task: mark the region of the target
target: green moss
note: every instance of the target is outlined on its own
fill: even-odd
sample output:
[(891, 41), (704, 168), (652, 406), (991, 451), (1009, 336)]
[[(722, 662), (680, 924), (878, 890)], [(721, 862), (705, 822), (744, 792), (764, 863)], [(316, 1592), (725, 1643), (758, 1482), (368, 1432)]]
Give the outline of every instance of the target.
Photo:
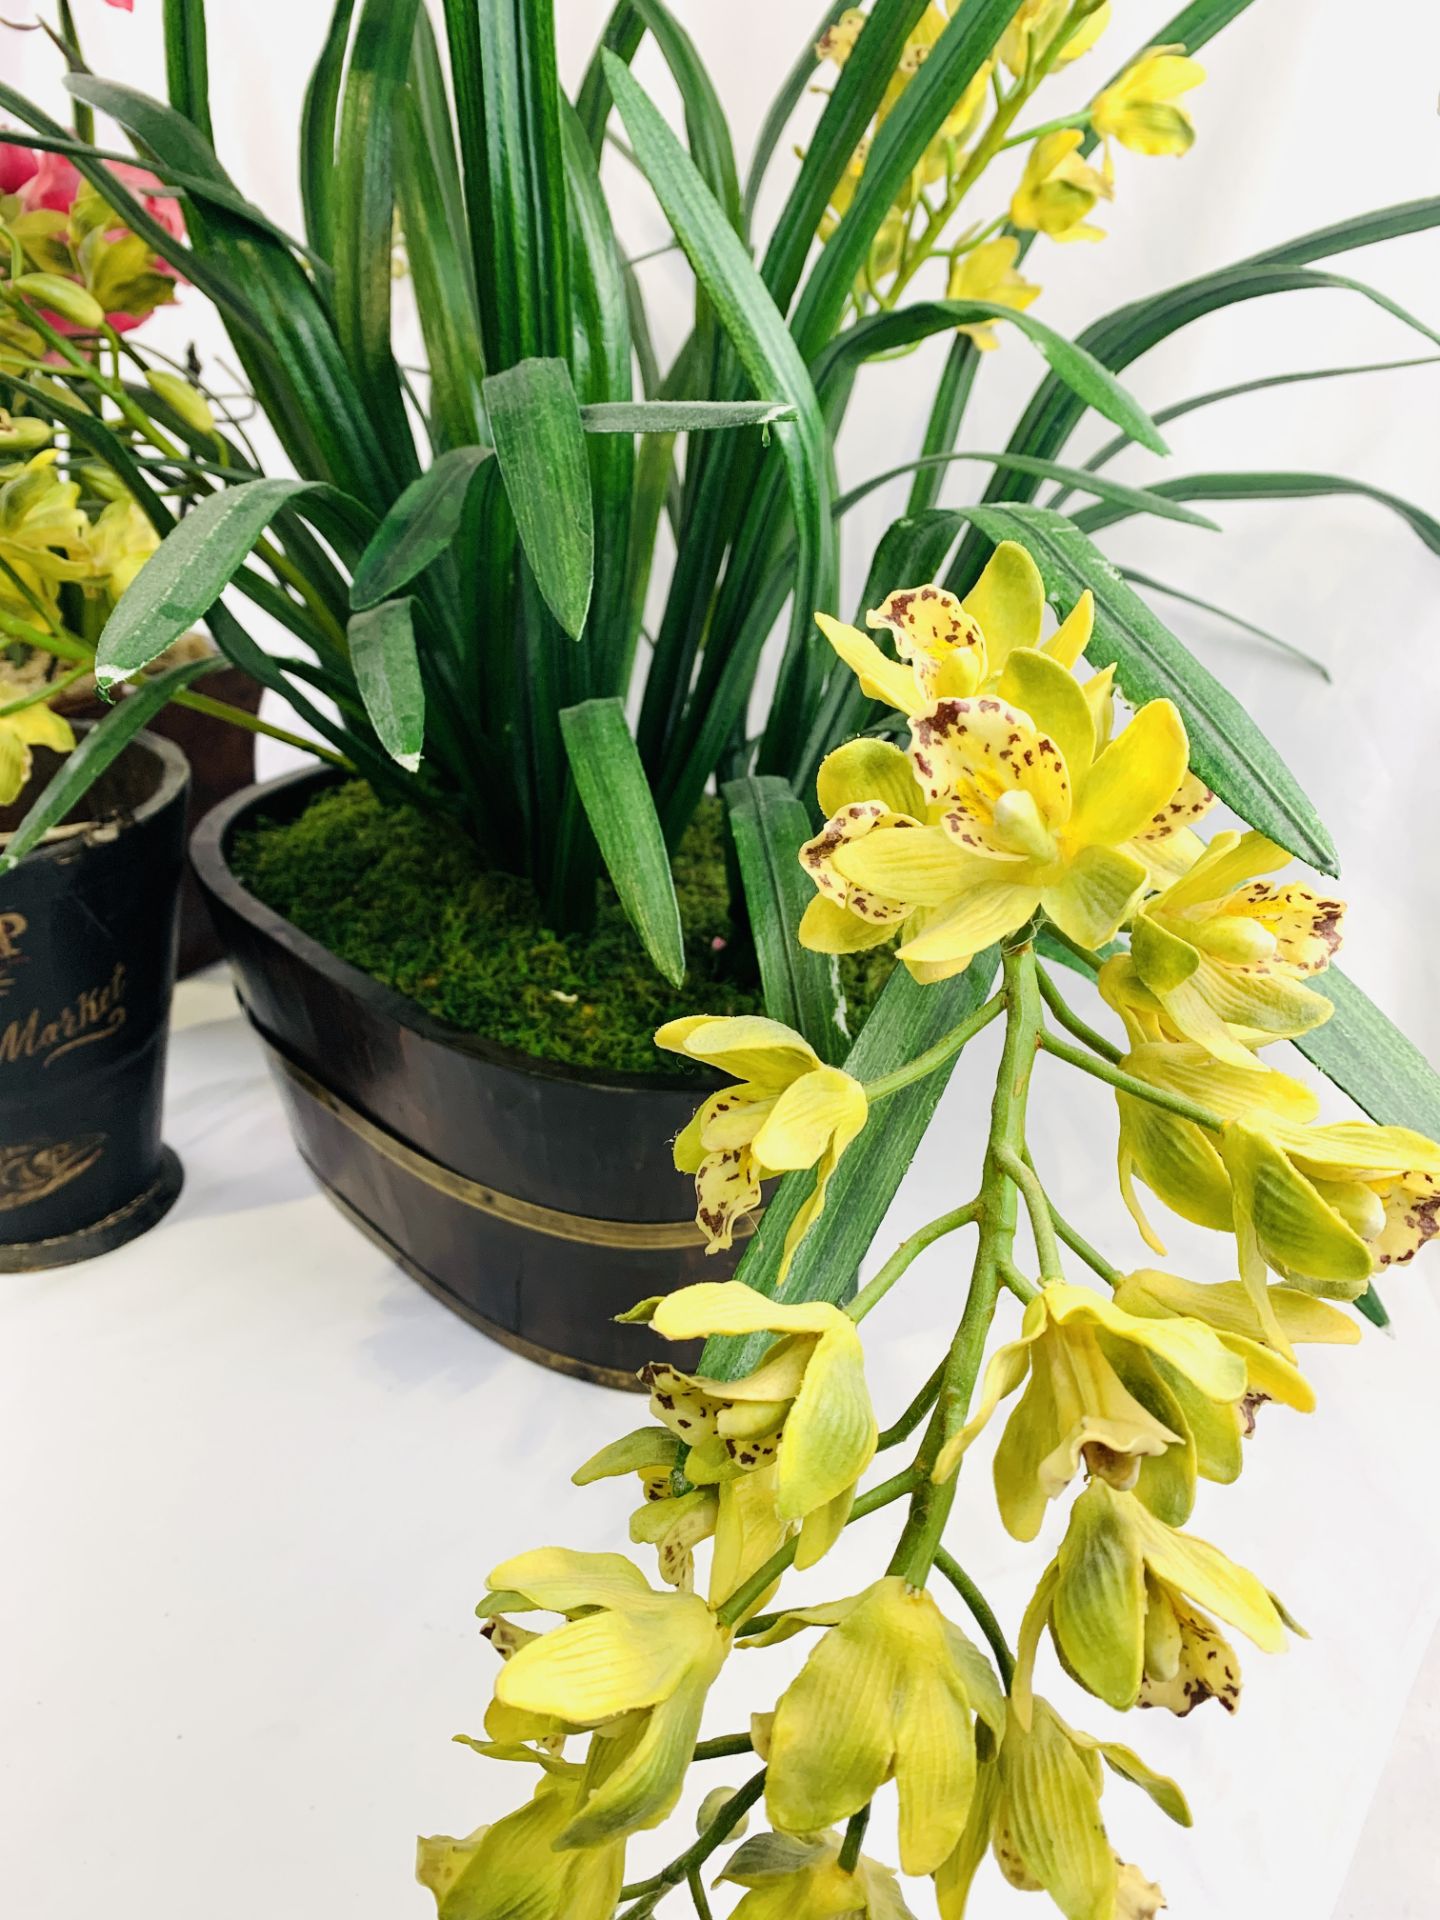
[[(673, 1061), (653, 1047), (653, 1031), (666, 1020), (687, 1013), (741, 1014), (764, 1011), (753, 953), (730, 919), (721, 805), (707, 799), (677, 852), (673, 868), (687, 943), (687, 980), (678, 992), (655, 972), (610, 890), (604, 887), (593, 932), (560, 936), (545, 926), (534, 890), (526, 880), (487, 870), (473, 844), (418, 811), (383, 805), (362, 781), (321, 792), (291, 823), (262, 822), (235, 837), (229, 858), (237, 877), (265, 903), (336, 955), (464, 1031), (557, 1063), (626, 1071), (668, 1071)], [(845, 984), (853, 1031), (893, 964), (886, 948), (845, 962)]]

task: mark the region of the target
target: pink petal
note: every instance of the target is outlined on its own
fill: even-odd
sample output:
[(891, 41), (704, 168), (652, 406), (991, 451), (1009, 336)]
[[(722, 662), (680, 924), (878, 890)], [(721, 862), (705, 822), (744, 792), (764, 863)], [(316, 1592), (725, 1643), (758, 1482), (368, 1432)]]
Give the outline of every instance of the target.
[(5, 138), (0, 140), (0, 194), (15, 194), (33, 177), (37, 169), (38, 157), (34, 150)]

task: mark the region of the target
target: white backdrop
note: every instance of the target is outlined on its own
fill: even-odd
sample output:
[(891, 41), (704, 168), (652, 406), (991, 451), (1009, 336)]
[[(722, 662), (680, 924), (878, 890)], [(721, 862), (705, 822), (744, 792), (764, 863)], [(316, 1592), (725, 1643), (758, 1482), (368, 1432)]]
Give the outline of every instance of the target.
[[(244, 1031), (191, 995), (192, 1026), (177, 1039), (170, 1131), (191, 1173), (181, 1206), (160, 1234), (86, 1270), (5, 1283), (0, 1465), (17, 1573), (0, 1588), (6, 1814), (0, 1821), (0, 1908), (32, 1920), (78, 1920), (101, 1904), (124, 1920), (424, 1912), (408, 1881), (409, 1834), (493, 1818), (515, 1784), (444, 1741), (479, 1726), (489, 1669), (467, 1614), (493, 1561), (533, 1541), (540, 1509), (557, 1536), (598, 1547), (617, 1543), (624, 1498), (566, 1488), (568, 1470), (633, 1412), (607, 1396), (530, 1370), (458, 1325), (347, 1231), (309, 1190)], [(1201, 1824), (1177, 1837), (1119, 1784), (1106, 1797), (1118, 1843), (1165, 1881), (1175, 1912), (1199, 1920), (1236, 1906), (1318, 1920), (1435, 1912), (1433, 1864), (1380, 1828), (1364, 1873), (1336, 1907), (1352, 1851), (1436, 1614), (1440, 1532), (1427, 1456), (1440, 1325), (1424, 1267), (1389, 1286), (1400, 1338), (1318, 1358), (1319, 1415), (1269, 1421), (1242, 1485), (1202, 1504), (1199, 1528), (1261, 1567), (1316, 1636), (1281, 1662), (1250, 1656), (1241, 1719), (1141, 1720), (1135, 1742), (1185, 1779)], [(1433, 1055), (1440, 1037), (1428, 945), (1440, 924), (1440, 875), (1430, 846), (1440, 668), (1440, 565), (1397, 520), (1363, 500), (1220, 507), (1225, 536), (1139, 521), (1111, 535), (1110, 551), (1287, 634), (1331, 665), (1333, 686), (1201, 616), (1167, 608), (1172, 624), (1237, 688), (1318, 803), (1340, 846), (1352, 916), (1345, 965)], [(1212, 78), (1194, 101), (1201, 139), (1183, 163), (1123, 154), (1103, 247), (1034, 250), (1044, 318), (1068, 332), (1128, 299), (1302, 232), (1434, 187), (1440, 15), (1417, 0), (1372, 8), (1365, 40), (1343, 0), (1262, 0), (1206, 52)], [(1188, 417), (1169, 431), (1176, 473), (1245, 466), (1332, 471), (1440, 507), (1434, 433), (1438, 368), (1262, 394)], [(292, 160), (299, 95), (329, 9), (319, 0), (233, 2), (210, 7), (218, 143), (239, 184), (284, 222), (299, 224)], [(1253, 303), (1187, 330), (1124, 376), (1152, 407), (1264, 371), (1408, 356), (1426, 344), (1355, 294), (1332, 291)], [(742, 165), (777, 74), (812, 26), (817, 0), (679, 1), (732, 115)], [(1109, 1188), (1110, 1108), (1100, 1097), (1038, 1108), (1036, 1150), (1078, 1222), (1119, 1253), (1127, 1237)], [(876, 371), (859, 388), (842, 452), (848, 482), (914, 453), (939, 347)], [(893, 1307), (876, 1390), (883, 1410), (898, 1404), (949, 1312), (947, 1263), (939, 1260)], [(958, 1083), (883, 1233), (881, 1247), (952, 1198), (954, 1156), (974, 1159), (973, 1100)], [(75, 0), (93, 66), (159, 89), (158, 7), (138, 0), (134, 16)], [(1041, 1561), (1003, 1542), (976, 1473), (957, 1522), (970, 1564), (1013, 1624)], [(1437, 321), (1436, 239), (1426, 234), (1335, 262)], [(969, 445), (999, 447), (1042, 366), (1014, 339), (988, 362), (966, 426)], [(53, 97), (54, 55), (34, 36), (0, 36), (0, 73)], [(624, 239), (640, 251), (664, 232), (643, 186), (609, 161)], [(601, 0), (560, 0), (567, 79), (577, 77), (605, 12)], [(901, 482), (854, 515), (847, 607), (874, 538), (904, 501)], [(1147, 0), (1118, 0), (1111, 63), (1173, 11)], [(678, 263), (660, 258), (644, 270), (676, 338), (688, 290)], [(222, 343), (196, 294), (161, 323), (170, 342)], [(1175, 1262), (1220, 1278), (1217, 1244), (1177, 1233)], [(1016, 1909), (993, 1878), (976, 1895), (978, 1920)], [(826, 1587), (869, 1564), (849, 1542)], [(726, 1686), (712, 1730), (736, 1724), (740, 1697)], [(945, 497), (974, 498), (977, 469), (960, 467)], [(668, 99), (659, 64), (643, 54), (636, 71)], [(1128, 478), (1158, 470), (1143, 454), (1116, 467)], [(1433, 1786), (1435, 1748), (1413, 1749)]]

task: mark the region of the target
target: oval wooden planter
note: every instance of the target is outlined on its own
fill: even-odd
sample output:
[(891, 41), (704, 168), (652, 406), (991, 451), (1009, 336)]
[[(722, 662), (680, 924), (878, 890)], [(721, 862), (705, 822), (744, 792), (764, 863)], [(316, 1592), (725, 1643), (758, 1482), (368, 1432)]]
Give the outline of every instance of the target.
[[(178, 890), (182, 870), (188, 770), (183, 754), (171, 743), (142, 732), (80, 805), (81, 821), (62, 823), (0, 885), (0, 1271), (23, 1271), (71, 1264), (109, 1250), (149, 1229), (174, 1203), (183, 1181), (178, 1158), (160, 1142), (161, 1108), (169, 1010), (175, 967)], [(29, 801), (25, 794), (0, 817), (0, 828), (17, 825)], [(38, 754), (32, 789), (54, 769), (55, 756)]]
[(235, 831), (260, 819), (294, 819), (332, 774), (305, 771), (244, 791), (211, 812), (191, 840), (192, 861), (235, 969), (242, 1003), (267, 1052), (300, 1152), (332, 1200), (412, 1276), (468, 1321), (510, 1348), (551, 1367), (608, 1385), (635, 1388), (635, 1368), (662, 1352), (684, 1365), (699, 1351), (661, 1343), (644, 1328), (616, 1326), (612, 1317), (642, 1299), (699, 1279), (727, 1278), (739, 1253), (707, 1257), (693, 1219), (693, 1184), (674, 1170), (669, 1145), (715, 1080), (601, 1073), (535, 1059), (456, 1029), (332, 954), (259, 901), (231, 873), (227, 855)]

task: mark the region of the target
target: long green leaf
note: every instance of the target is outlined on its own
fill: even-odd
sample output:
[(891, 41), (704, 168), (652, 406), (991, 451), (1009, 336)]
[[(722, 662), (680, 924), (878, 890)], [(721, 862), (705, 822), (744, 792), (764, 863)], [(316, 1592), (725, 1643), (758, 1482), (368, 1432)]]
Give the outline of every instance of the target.
[(91, 786), (172, 695), (206, 673), (217, 670), (224, 662), (214, 657), (186, 663), (146, 680), (136, 691), (120, 701), (85, 733), (83, 738), (37, 798), (0, 853), (0, 875), (10, 872), (81, 799)]
[[(1153, 416), (1156, 425), (1161, 426), (1203, 408), (1257, 392), (1303, 383), (1440, 364), (1440, 356), (1425, 355), (1403, 359), (1274, 373), (1217, 388), (1156, 410)], [(1108, 441), (1083, 463), (1088, 473), (1101, 469), (1132, 443), (1128, 434), (1121, 434)], [(1059, 509), (1069, 492), (1068, 488), (1044, 502), (1053, 509)]]
[(168, 94), (171, 104), (193, 122), (204, 136), (213, 143), (209, 100), (207, 34), (204, 0), (165, 0), (163, 15)]
[(839, 516), (882, 486), (919, 468), (969, 461), (1031, 473), (1037, 477), (1063, 480), (1072, 488), (1094, 492), (1097, 497), (1131, 513), (1144, 513), (1219, 532), (1217, 523), (1184, 507), (1158, 488), (1129, 487), (1088, 471), (1023, 455), (965, 449), (905, 462), (869, 478), (836, 500), (834, 510)]
[(659, 49), (680, 93), (690, 154), (698, 170), (731, 225), (743, 234), (744, 226), (736, 164), (728, 124), (716, 90), (690, 36), (662, 0), (630, 0)]
[(584, 431), (593, 434), (673, 434), (679, 432), (711, 431), (752, 426), (766, 427), (796, 417), (794, 406), (787, 401), (653, 401), (590, 404), (580, 408)]
[[(953, 1068), (945, 1067), (890, 1098), (873, 1115), (860, 1141), (842, 1157), (829, 1186), (825, 1211), (799, 1245), (781, 1295), (787, 1301), (822, 1299), (838, 1303), (851, 1293), (857, 1271), (928, 1126)], [(991, 948), (974, 958), (965, 972), (947, 982), (922, 986), (897, 966), (844, 1062), (846, 1070), (864, 1081), (893, 1070), (936, 1042), (984, 1003), (999, 965), (998, 949)], [(775, 1295), (783, 1238), (813, 1186), (813, 1173), (788, 1174), (778, 1187), (737, 1270), (737, 1277), (766, 1295)], [(736, 1378), (752, 1368), (767, 1344), (766, 1336), (711, 1338), (699, 1364), (708, 1377)]]
[(836, 570), (835, 542), (829, 506), (831, 490), (830, 453), (815, 390), (788, 329), (738, 239), (677, 140), (624, 65), (609, 55), (605, 64), (611, 89), (639, 159), (757, 393), (776, 393), (796, 408), (796, 420), (778, 422), (772, 430), (784, 456), (800, 550), (792, 633), (802, 647), (809, 642), (809, 608), (828, 603)]
[(602, 32), (601, 38), (588, 64), (575, 100), (576, 113), (597, 165), (603, 149), (606, 127), (613, 102), (603, 64), (603, 55), (607, 50), (628, 65), (641, 45), (645, 31), (644, 23), (628, 0), (618, 0)]
[(356, 684), (379, 741), (389, 755), (411, 773), (420, 765), (425, 735), (425, 700), (414, 630), (414, 600), (404, 597), (355, 613), (347, 624), (351, 658)]
[(346, 78), (339, 136), (337, 221), (335, 236), (335, 306), (340, 342), (352, 372), (391, 451), (396, 469), (408, 479), (418, 470), (391, 342), (392, 261), (395, 205), (395, 146), (399, 104), (410, 68), (418, 0), (363, 0)]
[[(1399, 516), (1432, 552), (1440, 553), (1440, 521), (1424, 509), (1384, 489), (1344, 477), (1313, 473), (1260, 471), (1193, 475), (1158, 481), (1152, 491), (1173, 500), (1244, 501), (1346, 496), (1363, 497), (1385, 506)], [(1120, 522), (1135, 510), (1118, 503), (1101, 503), (1073, 515), (1076, 524), (1088, 532)]]
[(838, 983), (834, 960), (799, 946), (798, 922), (814, 893), (797, 859), (800, 846), (811, 834), (809, 815), (786, 781), (776, 776), (751, 776), (727, 782), (722, 791), (737, 855), (768, 1015), (802, 1033), (822, 1059), (834, 1063), (842, 1059), (847, 1047), (838, 1019)]
[(336, 217), (336, 140), (345, 55), (355, 0), (335, 0), (323, 47), (307, 84), (301, 115), (300, 140), (300, 181), (307, 236), (311, 245), (325, 260), (333, 260)]
[(441, 449), (467, 446), (482, 438), (484, 355), (462, 226), (455, 225), (448, 212), (434, 144), (427, 134), (418, 92), (412, 84), (399, 104), (397, 167), (400, 214), (430, 376), (428, 423), (433, 441)]
[(1440, 1138), (1440, 1078), (1421, 1053), (1360, 988), (1336, 967), (1306, 983), (1331, 1001), (1335, 1010), (1332, 1019), (1295, 1042), (1303, 1054), (1378, 1123), (1411, 1127), (1431, 1138)]
[(593, 584), (595, 555), (592, 494), (582, 426), (573, 384), (564, 360), (529, 359), (485, 379), (483, 390), (498, 465), (526, 558), (545, 602), (565, 632), (577, 640), (585, 624)]
[(1098, 665), (1115, 663), (1117, 684), (1132, 704), (1167, 696), (1182, 710), (1190, 740), (1190, 762), (1196, 774), (1248, 823), (1324, 873), (1335, 874), (1337, 857), (1330, 835), (1287, 767), (1239, 702), (1175, 638), (1073, 522), (1038, 507), (981, 507), (967, 509), (967, 516), (991, 544), (1007, 538), (1019, 540), (1034, 556), (1053, 606), (1064, 617), (1087, 588), (1095, 595), (1095, 634), (1087, 654)]
[[(782, 310), (788, 310), (824, 215), (892, 84), (910, 37), (925, 13), (930, 0), (878, 0), (866, 18), (864, 30), (837, 77), (770, 238), (761, 267), (762, 277)], [(813, 40), (807, 52), (812, 72), (815, 59)]]
[(601, 698), (568, 708), (559, 715), (565, 747), (580, 798), (620, 902), (657, 969), (678, 988), (685, 975), (684, 935), (668, 857), (647, 780), (619, 698)]
[(497, 373), (528, 357), (565, 357), (570, 349), (569, 240), (552, 0), (444, 0), (471, 235), (472, 257), (487, 367)]
[(483, 445), (453, 449), (440, 455), (430, 468), (406, 489), (387, 514), (357, 563), (350, 591), (350, 604), (357, 610), (369, 609), (397, 593), (449, 548), (459, 533), (471, 485), (493, 450)]
[(791, 116), (802, 98), (819, 62), (814, 46), (847, 9), (850, 0), (831, 0), (782, 83), (758, 133), (746, 181), (743, 209), (747, 226), (753, 218), (765, 174)]
[(1031, 315), (977, 300), (919, 302), (896, 312), (875, 314), (846, 329), (817, 356), (812, 372), (831, 419), (863, 362), (959, 325), (1007, 319), (1033, 342), (1064, 386), (1082, 405), (1096, 410), (1150, 450), (1162, 454), (1169, 451), (1149, 415), (1103, 363), (1078, 342), (1070, 340)]
[(262, 478), (240, 484), (202, 500), (167, 536), (118, 602), (101, 635), (96, 658), (96, 683), (102, 695), (138, 673), (209, 611), (271, 521), (287, 506), (301, 507), (327, 532), (338, 531), (350, 539), (371, 524), (366, 511), (323, 484), (283, 478)]
[(813, 359), (834, 334), (858, 273), (882, 223), (951, 110), (1019, 8), (1020, 0), (968, 0), (953, 17), (878, 132), (854, 197), (807, 280), (794, 315), (793, 330), (804, 357)]

